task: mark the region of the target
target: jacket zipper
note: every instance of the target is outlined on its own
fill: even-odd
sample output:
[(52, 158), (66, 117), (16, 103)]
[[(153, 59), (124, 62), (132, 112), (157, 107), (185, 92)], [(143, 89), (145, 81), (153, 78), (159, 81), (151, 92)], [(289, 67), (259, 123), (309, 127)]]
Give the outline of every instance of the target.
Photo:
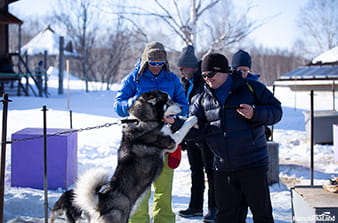
[[(227, 97), (227, 98), (222, 106), (221, 105), (222, 120), (221, 125), (222, 123), (223, 137), (225, 146), (227, 146), (226, 143), (226, 138), (227, 136), (225, 124), (226, 117), (225, 113), (225, 109), (224, 108), (226, 103), (229, 99), (229, 98), (231, 95), (232, 91), (229, 91), (229, 93)], [(230, 158), (229, 150), (228, 148), (224, 151), (226, 151), (226, 160), (228, 164), (231, 170), (232, 164)]]

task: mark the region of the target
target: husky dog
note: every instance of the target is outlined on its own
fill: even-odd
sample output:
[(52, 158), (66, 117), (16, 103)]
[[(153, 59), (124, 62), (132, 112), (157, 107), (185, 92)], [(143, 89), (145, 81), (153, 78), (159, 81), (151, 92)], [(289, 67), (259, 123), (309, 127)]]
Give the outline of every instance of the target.
[(80, 209), (73, 204), (74, 195), (74, 191), (72, 188), (71, 190), (65, 191), (55, 203), (51, 212), (50, 223), (54, 223), (57, 218), (57, 217), (65, 215), (64, 216), (67, 223), (74, 223), (81, 218), (82, 214), (83, 213), (88, 219), (89, 221), (89, 215), (87, 215)]
[(102, 182), (94, 180), (96, 178), (106, 178), (108, 175), (96, 173), (93, 169), (92, 175), (88, 175), (79, 179), (74, 190), (75, 194), (75, 204), (86, 212), (90, 214), (92, 222), (101, 223), (127, 223), (132, 211), (136, 206), (137, 201), (141, 199), (142, 195), (150, 187), (152, 183), (158, 176), (162, 170), (165, 152), (173, 152), (188, 132), (197, 122), (197, 118), (194, 116), (187, 119), (179, 130), (173, 133), (168, 125), (162, 122), (163, 117), (178, 114), (181, 110), (180, 106), (173, 102), (166, 93), (156, 90), (141, 94), (127, 112), (132, 116), (125, 121), (122, 131), (122, 138), (118, 154), (118, 164), (112, 177), (106, 181), (104, 186)]

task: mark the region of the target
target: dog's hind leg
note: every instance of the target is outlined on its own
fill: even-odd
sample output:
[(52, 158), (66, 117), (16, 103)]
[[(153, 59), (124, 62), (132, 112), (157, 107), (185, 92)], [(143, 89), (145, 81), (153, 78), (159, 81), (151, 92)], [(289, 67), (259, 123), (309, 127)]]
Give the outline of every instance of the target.
[(91, 218), (90, 214), (86, 213), (88, 212), (83, 212), (84, 217), (87, 219), (88, 223), (91, 223)]
[(57, 214), (54, 210), (53, 212), (52, 210), (50, 218), (50, 223), (54, 223), (55, 220), (57, 216)]
[(171, 133), (170, 135), (174, 141), (175, 141), (176, 145), (173, 151), (168, 151), (171, 152), (172, 152), (177, 148), (178, 144), (182, 142), (184, 138), (192, 127), (197, 124), (197, 117), (195, 116), (191, 116), (185, 121), (181, 128), (174, 133)]
[(70, 211), (66, 211), (66, 217), (65, 215), (66, 221), (68, 223), (76, 223), (76, 218), (75, 220), (73, 215), (72, 217), (72, 213), (71, 215)]

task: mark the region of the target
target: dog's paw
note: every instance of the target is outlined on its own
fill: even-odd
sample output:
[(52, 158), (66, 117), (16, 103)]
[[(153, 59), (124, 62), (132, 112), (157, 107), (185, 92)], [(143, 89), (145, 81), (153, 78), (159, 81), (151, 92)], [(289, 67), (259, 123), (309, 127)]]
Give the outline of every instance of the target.
[(195, 116), (191, 116), (184, 122), (186, 122), (192, 126), (190, 127), (197, 125), (198, 121), (197, 117)]

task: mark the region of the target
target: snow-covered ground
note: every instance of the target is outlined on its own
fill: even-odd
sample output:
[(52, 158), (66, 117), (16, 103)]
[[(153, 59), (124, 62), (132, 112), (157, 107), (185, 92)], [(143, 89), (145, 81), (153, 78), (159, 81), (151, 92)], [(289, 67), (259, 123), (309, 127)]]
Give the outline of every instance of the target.
[[(91, 89), (89, 93), (84, 92), (84, 82), (71, 78), (70, 82), (64, 81), (64, 87), (70, 86), (70, 90), (65, 89), (65, 94), (57, 95), (57, 78), (51, 78), (49, 82), (49, 97), (22, 97), (11, 96), (9, 105), (8, 122), (8, 137), (10, 141), (11, 134), (24, 128), (31, 127), (42, 127), (42, 108), (45, 104), (48, 108), (47, 115), (47, 122), (48, 128), (69, 128), (69, 107), (73, 113), (73, 128), (77, 129), (89, 127), (115, 122), (118, 118), (112, 108), (113, 101), (118, 85), (114, 86), (111, 91), (106, 91), (104, 86), (92, 83), (89, 85)], [(277, 98), (282, 102), (284, 114), (282, 121), (274, 127), (274, 141), (279, 142), (280, 172), (280, 183), (270, 186), (275, 222), (291, 222), (291, 200), (289, 187), (293, 185), (310, 184), (310, 144), (308, 139), (306, 138), (304, 112), (310, 108), (310, 97), (308, 92), (296, 94), (285, 87), (277, 87), (275, 93)], [(87, 169), (97, 166), (109, 168), (113, 171), (116, 164), (116, 157), (121, 135), (120, 125), (114, 125), (110, 127), (78, 132), (78, 174), (82, 173)], [(5, 203), (4, 214), (5, 222), (44, 222), (44, 191), (30, 188), (11, 187), (11, 145), (7, 146), (5, 189)], [(175, 171), (175, 176), (173, 185), (173, 208), (175, 212), (188, 207), (190, 193), (190, 169), (185, 151), (181, 164)], [(314, 151), (315, 157), (315, 184), (326, 184), (330, 176), (338, 174), (338, 163), (334, 161), (333, 145), (315, 145)], [(317, 93), (315, 99), (315, 105), (316, 111), (332, 107), (332, 95), (328, 93)], [(62, 192), (62, 189), (48, 191), (49, 201), (49, 207), (51, 208)], [(176, 216), (177, 223), (194, 223), (201, 222), (201, 218), (186, 219)], [(250, 215), (247, 222), (253, 222)], [(206, 201), (203, 209), (207, 211)]]

